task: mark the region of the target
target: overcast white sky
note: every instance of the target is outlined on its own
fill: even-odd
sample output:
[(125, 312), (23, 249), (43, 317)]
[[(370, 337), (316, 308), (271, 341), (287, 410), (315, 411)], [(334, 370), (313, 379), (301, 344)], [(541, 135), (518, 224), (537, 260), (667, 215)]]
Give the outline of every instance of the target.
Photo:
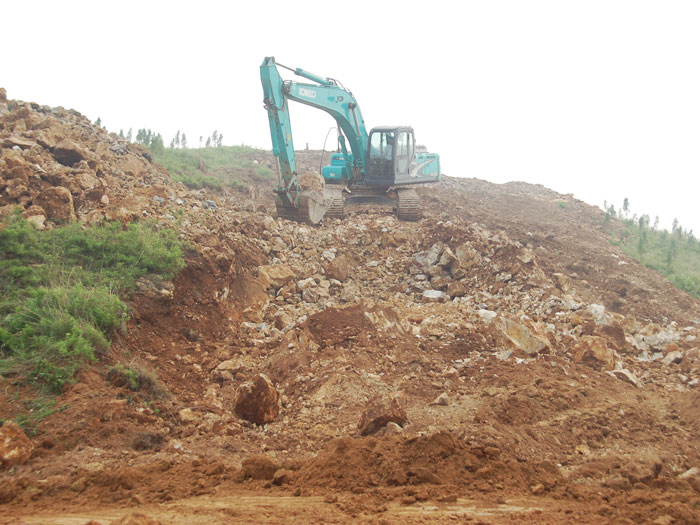
[[(223, 133), (225, 143), (271, 148), (258, 68), (265, 56), (273, 55), (282, 63), (339, 79), (358, 99), (367, 125), (411, 124), (419, 141), (441, 155), (444, 174), (500, 182), (517, 180), (537, 183), (600, 206), (606, 200), (619, 206), (627, 196), (634, 212), (659, 215), (665, 227), (676, 217), (682, 225), (700, 234), (700, 1), (484, 1), (480, 2), (406, 1), (333, 2), (316, 0), (251, 2), (175, 1), (166, 2), (30, 1), (3, 2), (0, 8), (0, 84), (11, 98), (76, 109), (94, 121), (99, 116), (109, 130), (148, 128), (161, 132), (167, 143), (178, 129), (185, 131), (192, 146), (215, 130)], [(333, 121), (327, 114), (296, 104), (291, 109), (295, 146), (320, 148)]]

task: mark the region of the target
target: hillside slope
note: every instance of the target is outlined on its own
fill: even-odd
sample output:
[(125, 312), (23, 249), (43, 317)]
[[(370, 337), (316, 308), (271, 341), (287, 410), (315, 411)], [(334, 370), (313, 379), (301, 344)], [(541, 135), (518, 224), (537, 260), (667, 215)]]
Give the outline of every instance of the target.
[[(96, 365), (84, 368), (55, 402), (61, 409), (40, 423), (28, 461), (0, 471), (0, 523), (61, 523), (82, 519), (105, 523), (225, 523), (234, 521), (357, 522), (447, 522), (467, 518), (481, 522), (692, 523), (700, 522), (700, 445), (697, 440), (700, 399), (700, 303), (612, 246), (599, 209), (542, 187), (521, 183), (497, 185), (474, 179), (452, 179), (419, 189), (426, 216), (418, 223), (399, 223), (389, 209), (353, 207), (346, 218), (311, 227), (275, 218), (270, 179), (246, 170), (235, 173), (249, 190), (189, 190), (151, 160), (147, 151), (93, 126), (76, 112), (0, 99), (0, 204), (6, 214), (17, 206), (39, 227), (58, 227), (66, 221), (137, 220), (147, 216), (177, 230), (188, 243), (187, 264), (171, 284), (145, 285), (129, 297), (132, 313), (126, 333), (114, 333), (112, 348)], [(0, 378), (0, 406), (4, 419), (14, 418), (32, 392), (9, 376)], [(114, 369), (121, 362), (158, 380), (134, 386)], [(319, 163), (319, 152), (300, 152), (300, 165), (312, 167)], [(270, 153), (256, 151), (248, 161), (273, 167)]]

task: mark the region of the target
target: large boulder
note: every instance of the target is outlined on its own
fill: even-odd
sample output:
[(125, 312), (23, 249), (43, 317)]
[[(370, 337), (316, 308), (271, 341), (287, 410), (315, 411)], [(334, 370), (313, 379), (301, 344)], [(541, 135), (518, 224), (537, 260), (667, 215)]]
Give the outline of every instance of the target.
[(34, 448), (32, 443), (18, 425), (12, 421), (7, 421), (0, 429), (0, 467), (5, 468), (23, 464), (30, 458)]
[(295, 275), (289, 266), (282, 264), (271, 265), (263, 266), (259, 268), (259, 279), (262, 285), (266, 289), (273, 288), (278, 289), (294, 279), (295, 279)]
[(501, 344), (514, 350), (519, 350), (529, 355), (537, 354), (546, 350), (549, 346), (549, 342), (545, 337), (535, 334), (526, 326), (511, 319), (502, 317), (498, 317), (491, 323), (491, 328), (495, 336), (500, 340)]
[(598, 370), (614, 370), (617, 355), (613, 349), (609, 348), (605, 339), (598, 336), (585, 336), (573, 347), (573, 360), (577, 363), (582, 363)]
[(234, 406), (234, 411), (237, 416), (241, 418), (259, 425), (267, 424), (273, 421), (279, 413), (280, 405), (280, 397), (278, 392), (267, 377), (262, 374), (258, 374), (255, 378), (240, 385), (237, 391)]
[(332, 259), (325, 268), (326, 276), (330, 279), (335, 279), (342, 282), (346, 281), (350, 277), (351, 277), (357, 266), (357, 261), (349, 255), (340, 255)]
[(58, 143), (54, 149), (53, 154), (57, 162), (69, 167), (82, 160), (87, 160), (89, 156), (87, 152), (75, 142), (69, 139), (63, 139)]
[(46, 215), (49, 220), (60, 222), (74, 221), (76, 218), (73, 199), (71, 193), (67, 188), (60, 186), (46, 188), (33, 202), (42, 208), (46, 211)]
[(358, 425), (358, 429), (361, 435), (366, 436), (375, 433), (390, 422), (392, 422), (402, 427), (407, 423), (408, 419), (407, 413), (400, 402), (400, 396), (397, 394), (377, 394), (369, 400), (364, 410)]
[(474, 266), (479, 265), (482, 261), (482, 256), (469, 244), (464, 244), (459, 246), (456, 250), (455, 255), (460, 267), (466, 269), (470, 268)]

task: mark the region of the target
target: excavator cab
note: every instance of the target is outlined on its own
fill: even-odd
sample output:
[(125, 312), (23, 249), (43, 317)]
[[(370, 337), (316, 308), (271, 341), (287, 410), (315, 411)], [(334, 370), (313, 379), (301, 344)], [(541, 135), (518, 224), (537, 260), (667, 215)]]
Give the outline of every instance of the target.
[(397, 138), (399, 134), (398, 128), (392, 127), (373, 128), (370, 134), (366, 181), (369, 184), (392, 185), (396, 175), (397, 165)]
[(413, 129), (409, 126), (400, 126), (398, 127), (375, 127), (370, 132), (366, 171), (366, 183), (372, 185), (398, 186), (408, 184), (440, 181), (439, 158), (436, 154), (416, 154), (417, 149)]

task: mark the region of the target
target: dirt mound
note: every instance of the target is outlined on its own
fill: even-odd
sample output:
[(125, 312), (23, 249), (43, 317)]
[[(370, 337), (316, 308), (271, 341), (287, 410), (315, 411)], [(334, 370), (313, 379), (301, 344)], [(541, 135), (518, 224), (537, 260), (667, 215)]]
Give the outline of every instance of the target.
[(521, 465), (513, 458), (503, 453), (497, 444), (467, 444), (458, 440), (448, 432), (443, 431), (434, 434), (407, 438), (402, 437), (370, 438), (343, 438), (333, 441), (313, 459), (308, 461), (298, 472), (297, 484), (325, 487), (352, 491), (360, 488), (417, 485), (432, 485), (468, 487), (483, 492), (507, 488), (528, 491), (530, 486), (541, 484), (548, 490), (554, 487), (561, 478), (553, 464)]

